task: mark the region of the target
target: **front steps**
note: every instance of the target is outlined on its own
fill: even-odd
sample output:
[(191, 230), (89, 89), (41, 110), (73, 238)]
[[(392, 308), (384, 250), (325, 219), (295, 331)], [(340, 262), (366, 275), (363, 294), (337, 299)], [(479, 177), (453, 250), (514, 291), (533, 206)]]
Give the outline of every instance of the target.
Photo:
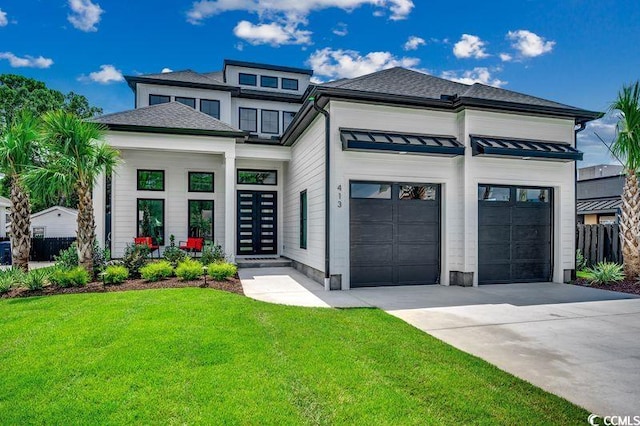
[(281, 257), (268, 257), (252, 256), (254, 257), (236, 258), (237, 267), (242, 269), (251, 268), (257, 268), (280, 267), (291, 267), (293, 262), (289, 259)]

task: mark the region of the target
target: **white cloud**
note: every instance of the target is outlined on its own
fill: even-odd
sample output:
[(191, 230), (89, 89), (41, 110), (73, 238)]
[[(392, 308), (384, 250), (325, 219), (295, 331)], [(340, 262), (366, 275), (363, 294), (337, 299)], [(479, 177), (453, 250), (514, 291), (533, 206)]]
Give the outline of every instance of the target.
[(48, 68), (54, 63), (52, 59), (46, 58), (42, 56), (34, 57), (27, 55), (23, 57), (19, 57), (14, 54), (10, 52), (0, 52), (0, 59), (4, 59), (8, 60), (11, 67), (16, 68), (22, 67), (35, 68), (41, 68), (43, 69)]
[(91, 72), (88, 77), (83, 75), (78, 78), (78, 80), (83, 81), (92, 81), (101, 84), (107, 84), (115, 82), (119, 82), (124, 80), (124, 78), (121, 71), (117, 69), (112, 65), (100, 65), (100, 71)]
[(97, 31), (96, 25), (101, 21), (101, 16), (104, 11), (98, 4), (90, 2), (92, 0), (67, 0), (72, 13), (67, 16), (68, 20), (75, 28), (85, 32), (93, 32)]
[(415, 36), (410, 36), (403, 46), (404, 51), (415, 50), (419, 48), (417, 47), (419, 47), (426, 44), (426, 41), (422, 38)]
[(173, 72), (173, 70), (167, 67), (166, 67), (162, 69), (161, 73), (169, 73)]
[(467, 34), (463, 34), (460, 40), (454, 46), (453, 51), (454, 55), (458, 58), (470, 58), (472, 57), (478, 59), (485, 58), (489, 56), (485, 50), (485, 42), (481, 40), (478, 36)]
[(496, 87), (501, 87), (507, 84), (507, 82), (499, 79), (492, 76), (492, 72), (486, 67), (475, 67), (474, 69), (465, 71), (461, 74), (456, 71), (444, 71), (441, 75), (441, 77), (449, 80), (465, 84), (470, 84), (479, 83)]
[(556, 43), (555, 41), (547, 41), (543, 38), (532, 32), (527, 30), (519, 30), (515, 31), (509, 31), (507, 34), (507, 39), (513, 41), (512, 46), (519, 54), (521, 57), (528, 58), (536, 57), (552, 51), (553, 48)]
[(7, 17), (7, 13), (5, 12), (0, 9), (0, 27), (2, 27), (7, 26), (9, 22)]
[(312, 33), (309, 31), (299, 29), (297, 24), (281, 24), (274, 22), (267, 24), (254, 24), (245, 20), (239, 22), (233, 30), (235, 35), (253, 45), (268, 44), (274, 46), (289, 44), (311, 44), (310, 37)]
[(500, 53), (499, 55), (500, 59), (504, 62), (509, 62), (513, 60), (513, 56), (507, 53)]
[(348, 33), (348, 28), (346, 23), (341, 22), (340, 21), (332, 31), (335, 35), (340, 36), (346, 36)]
[(418, 58), (402, 57), (396, 57), (389, 52), (372, 52), (362, 55), (358, 52), (349, 50), (325, 48), (316, 51), (307, 59), (307, 64), (313, 69), (316, 76), (333, 79), (344, 78), (352, 78), (381, 70), (399, 66), (410, 68), (416, 67), (420, 62)]

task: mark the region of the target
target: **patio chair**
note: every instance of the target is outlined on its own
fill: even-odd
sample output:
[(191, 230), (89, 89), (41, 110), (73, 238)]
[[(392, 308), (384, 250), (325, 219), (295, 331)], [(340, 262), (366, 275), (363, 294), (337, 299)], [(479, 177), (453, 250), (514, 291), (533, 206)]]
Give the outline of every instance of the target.
[(153, 252), (156, 251), (158, 252), (158, 258), (160, 258), (160, 256), (159, 245), (157, 245), (153, 244), (153, 239), (150, 237), (135, 237), (134, 240), (134, 244), (137, 245), (145, 245), (149, 248), (151, 257), (153, 257)]
[(204, 238), (192, 237), (188, 237), (186, 241), (179, 241), (179, 249), (187, 251), (193, 253), (194, 256), (196, 252), (202, 252), (204, 244)]

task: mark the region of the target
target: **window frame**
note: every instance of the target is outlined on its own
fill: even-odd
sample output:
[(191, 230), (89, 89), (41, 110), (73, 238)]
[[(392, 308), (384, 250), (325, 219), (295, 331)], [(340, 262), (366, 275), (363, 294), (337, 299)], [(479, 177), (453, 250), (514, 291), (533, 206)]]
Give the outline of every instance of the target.
[[(148, 98), (148, 102), (149, 106), (158, 105), (171, 102), (171, 96), (169, 95), (163, 95), (153, 94), (149, 94)], [(165, 102), (161, 102), (153, 103), (151, 101), (152, 97), (164, 98), (169, 99)]]
[(140, 211), (140, 201), (161, 201), (162, 210), (161, 208), (162, 216), (162, 234), (161, 236), (162, 240), (162, 244), (160, 244), (156, 237), (151, 237), (155, 239), (154, 243), (156, 243), (160, 246), (165, 246), (166, 238), (166, 217), (165, 198), (146, 198), (144, 197), (136, 199), (136, 209), (135, 213), (136, 227), (136, 237), (141, 237), (140, 232), (140, 220), (138, 216)]
[[(279, 111), (275, 110), (261, 109), (260, 120), (260, 125), (261, 133), (268, 134), (272, 134), (276, 135), (280, 133), (279, 122), (280, 118), (279, 117)], [(276, 131), (275, 132), (271, 131), (267, 131), (264, 129), (264, 125), (265, 121), (264, 116), (265, 113), (273, 113), (275, 112), (277, 116), (275, 122), (276, 127)]]
[[(278, 89), (279, 85), (279, 77), (275, 76), (265, 75), (260, 75), (260, 87)], [(268, 85), (264, 84), (265, 79), (275, 79), (275, 85)]]
[(191, 230), (191, 224), (192, 208), (191, 203), (194, 202), (201, 203), (208, 202), (212, 203), (212, 210), (211, 208), (212, 213), (210, 234), (210, 238), (204, 237), (195, 237), (198, 238), (204, 238), (205, 240), (212, 241), (214, 240), (215, 220), (215, 200), (211, 199), (187, 199), (187, 209), (188, 213), (187, 222), (187, 237), (193, 237)]
[[(389, 182), (379, 181), (349, 181), (349, 199), (357, 199), (380, 200), (393, 200), (393, 184)], [(384, 185), (389, 185), (388, 196), (382, 197), (368, 197), (356, 196), (354, 188), (357, 185), (372, 186), (377, 185), (381, 187)], [(384, 192), (386, 193), (378, 192), (378, 194), (386, 194), (387, 191)]]
[[(482, 184), (478, 184), (478, 190), (477, 199), (479, 202), (500, 203), (511, 203), (514, 196), (512, 189), (513, 187), (508, 185), (500, 184), (484, 184), (480, 183)], [(481, 187), (499, 188), (503, 189), (507, 189), (509, 192), (509, 200), (487, 199), (483, 199), (479, 198), (479, 191)]]
[[(214, 193), (215, 191), (215, 173), (213, 172), (205, 172), (193, 171), (189, 171), (188, 174), (188, 179), (187, 192), (194, 193)], [(211, 190), (196, 190), (192, 189), (191, 184), (191, 179), (192, 175), (197, 175), (195, 174), (204, 175), (211, 175)]]
[[(257, 85), (257, 74), (245, 73), (239, 73), (238, 76), (238, 81), (239, 85), (249, 86), (256, 87)], [(243, 83), (242, 80), (243, 76), (246, 77), (251, 77), (255, 80), (253, 84), (247, 83)]]
[[(240, 185), (251, 185), (272, 186), (278, 186), (278, 171), (274, 169), (237, 169), (236, 176), (236, 183)], [(275, 183), (248, 183), (240, 182), (240, 173), (266, 173), (264, 172), (271, 173), (275, 173)]]
[[(257, 133), (258, 129), (258, 109), (256, 108), (239, 107), (238, 119), (239, 129), (243, 131)], [(255, 113), (255, 128), (252, 130), (243, 129), (242, 126), (242, 112), (243, 110), (252, 111)]]
[[(291, 124), (295, 118), (296, 112), (288, 111), (282, 111), (282, 131), (285, 132)], [(285, 125), (285, 115), (288, 114), (292, 114), (290, 123), (288, 124), (290, 125)]]
[[(193, 108), (194, 110), (196, 106), (196, 98), (183, 96), (177, 96), (173, 99), (176, 100), (174, 101), (182, 104)], [(178, 99), (188, 100), (192, 100), (193, 102), (193, 106), (190, 105), (180, 101)]]
[[(281, 80), (281, 89), (286, 90), (298, 91), (299, 89), (299, 81), (298, 79), (282, 77)], [(295, 82), (295, 88), (291, 88), (285, 87), (285, 81), (290, 82)]]
[[(164, 169), (136, 169), (136, 184), (137, 191), (148, 191), (161, 192), (165, 191), (166, 186), (165, 185), (166, 174)], [(162, 185), (161, 189), (155, 189), (141, 188), (140, 183), (140, 172), (160, 172), (162, 175)]]
[[(220, 100), (212, 99), (200, 99), (200, 112), (201, 112), (219, 120), (220, 118), (220, 109), (221, 105)], [(202, 110), (203, 102), (209, 102), (216, 103), (218, 107), (218, 112), (217, 116), (213, 115), (207, 113)]]
[(300, 228), (299, 245), (301, 249), (307, 249), (308, 245), (308, 198), (307, 191), (306, 189), (300, 192), (299, 204), (300, 212)]

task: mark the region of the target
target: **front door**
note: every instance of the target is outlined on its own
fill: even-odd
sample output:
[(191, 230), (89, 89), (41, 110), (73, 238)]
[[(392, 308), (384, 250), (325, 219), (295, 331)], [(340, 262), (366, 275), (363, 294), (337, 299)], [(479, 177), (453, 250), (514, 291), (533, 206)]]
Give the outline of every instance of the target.
[(237, 191), (238, 198), (237, 209), (238, 214), (237, 227), (237, 239), (238, 255), (270, 255), (277, 254), (277, 192), (273, 191)]

